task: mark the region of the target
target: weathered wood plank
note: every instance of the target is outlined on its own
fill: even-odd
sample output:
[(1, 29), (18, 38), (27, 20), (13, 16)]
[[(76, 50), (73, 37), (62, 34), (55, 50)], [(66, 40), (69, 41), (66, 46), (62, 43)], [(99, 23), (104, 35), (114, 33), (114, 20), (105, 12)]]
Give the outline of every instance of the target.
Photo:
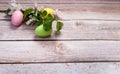
[[(60, 9), (58, 10), (62, 12), (58, 14), (63, 20), (76, 20), (81, 19), (94, 20), (92, 19), (101, 20), (120, 20), (120, 4), (111, 4), (113, 5), (109, 4), (39, 4), (42, 6), (46, 7), (50, 7), (54, 9)], [(0, 4), (0, 10), (4, 10), (8, 8), (8, 4)], [(6, 15), (4, 13), (0, 13), (0, 19), (10, 19), (4, 16)], [(28, 7), (30, 7), (34, 5), (32, 4), (23, 4), (23, 6)]]
[(62, 30), (61, 29), (61, 34), (59, 35), (55, 35), (55, 25), (53, 22), (53, 28), (54, 30), (51, 36), (52, 37), (42, 38), (35, 36), (34, 32), (35, 26), (29, 26), (23, 25), (19, 27), (13, 27), (10, 22), (11, 21), (0, 21), (0, 40), (120, 40), (120, 21), (106, 21), (84, 20), (80, 20), (76, 21), (62, 21), (64, 22), (64, 26)]
[(115, 63), (113, 62), (111, 63), (61, 63), (63, 64), (59, 63), (51, 64), (47, 63), (43, 64), (1, 64), (0, 67), (0, 73), (3, 74), (82, 74), (80, 73), (85, 74), (119, 74), (120, 72), (120, 64), (119, 62)]
[(25, 62), (67, 62), (90, 61), (120, 61), (120, 41), (0, 41), (0, 63), (3, 63), (22, 62), (20, 63)]
[[(39, 3), (120, 3), (120, 0), (53, 0), (55, 1), (51, 0), (17, 0), (17, 2), (22, 3), (34, 3), (36, 1)], [(10, 2), (10, 0), (0, 0), (0, 3), (6, 3)]]

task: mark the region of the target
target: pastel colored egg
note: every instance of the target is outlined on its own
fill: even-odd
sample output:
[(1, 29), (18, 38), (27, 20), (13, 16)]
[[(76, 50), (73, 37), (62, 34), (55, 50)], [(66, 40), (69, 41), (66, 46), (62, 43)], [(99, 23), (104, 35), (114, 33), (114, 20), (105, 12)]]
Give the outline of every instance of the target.
[(35, 34), (38, 36), (43, 37), (47, 37), (51, 35), (52, 31), (52, 29), (48, 30), (50, 31), (45, 31), (43, 27), (43, 24), (39, 26), (35, 29)]
[(44, 18), (47, 18), (48, 14), (49, 14), (53, 15), (51, 16), (54, 17), (54, 10), (51, 8), (45, 8), (40, 12), (47, 11), (46, 17), (45, 15)]
[(11, 22), (13, 26), (20, 26), (23, 20), (23, 13), (20, 11), (16, 11), (12, 14), (11, 21)]

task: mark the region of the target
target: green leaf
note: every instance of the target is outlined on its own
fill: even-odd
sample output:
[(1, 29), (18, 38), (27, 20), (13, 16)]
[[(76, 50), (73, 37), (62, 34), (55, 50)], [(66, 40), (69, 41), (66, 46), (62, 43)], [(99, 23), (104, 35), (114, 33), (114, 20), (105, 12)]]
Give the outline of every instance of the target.
[[(49, 13), (45, 19), (42, 20), (44, 20), (43, 27), (45, 30), (46, 31), (50, 31), (48, 30), (52, 29), (52, 23), (54, 18), (52, 18), (54, 17), (50, 14)], [(47, 14), (46, 11), (43, 13)]]
[(63, 22), (57, 21), (56, 27), (57, 31), (57, 34), (59, 34), (61, 29), (62, 29), (63, 25)]
[(46, 19), (49, 20), (54, 20), (54, 17), (50, 14), (49, 13)]
[(33, 14), (33, 18), (34, 17), (38, 20), (42, 20), (42, 18), (39, 11), (37, 11), (37, 14)]
[(47, 15), (47, 11), (45, 10), (41, 12), (42, 17), (45, 17)]
[(38, 26), (41, 25), (43, 23), (42, 20), (38, 20), (34, 23)]
[(11, 10), (9, 7), (8, 9), (4, 12), (8, 15)]
[(39, 20), (43, 19), (42, 18), (40, 12), (41, 11), (38, 11), (37, 18)]
[(48, 30), (52, 29), (52, 21), (54, 20), (50, 19), (52, 20), (45, 20), (43, 24), (44, 29), (46, 30), (44, 31), (50, 31)]
[(34, 8), (29, 8), (25, 10), (24, 13), (23, 17), (24, 21), (25, 21), (29, 19), (28, 16), (32, 13), (33, 9)]
[(35, 16), (39, 16), (37, 15), (41, 13), (40, 12), (39, 9), (40, 11), (39, 7), (38, 7), (34, 9), (34, 12)]

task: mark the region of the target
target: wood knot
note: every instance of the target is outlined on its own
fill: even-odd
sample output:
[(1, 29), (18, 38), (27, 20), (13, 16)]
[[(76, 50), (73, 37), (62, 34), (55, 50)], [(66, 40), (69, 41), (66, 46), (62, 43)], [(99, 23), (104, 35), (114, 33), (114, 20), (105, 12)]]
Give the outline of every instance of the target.
[(56, 50), (62, 50), (63, 48), (63, 44), (61, 43), (57, 43), (56, 46)]
[(79, 22), (75, 22), (73, 26), (73, 28), (78, 28), (83, 25)]
[(80, 22), (76, 22), (76, 26), (81, 26), (82, 24)]
[(63, 55), (67, 53), (68, 51), (67, 46), (66, 48), (65, 44), (62, 43), (58, 43), (57, 42), (56, 47), (54, 51), (56, 54)]

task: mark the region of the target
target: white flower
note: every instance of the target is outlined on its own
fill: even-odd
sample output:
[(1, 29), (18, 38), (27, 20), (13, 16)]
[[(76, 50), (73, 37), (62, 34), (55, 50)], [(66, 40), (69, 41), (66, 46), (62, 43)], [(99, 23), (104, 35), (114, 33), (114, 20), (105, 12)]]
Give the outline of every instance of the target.
[(11, 0), (11, 2), (9, 4), (9, 9), (11, 10), (8, 14), (8, 15), (12, 15), (12, 14), (14, 11), (19, 10), (23, 8), (20, 3), (19, 5), (18, 3), (17, 5), (16, 0)]

